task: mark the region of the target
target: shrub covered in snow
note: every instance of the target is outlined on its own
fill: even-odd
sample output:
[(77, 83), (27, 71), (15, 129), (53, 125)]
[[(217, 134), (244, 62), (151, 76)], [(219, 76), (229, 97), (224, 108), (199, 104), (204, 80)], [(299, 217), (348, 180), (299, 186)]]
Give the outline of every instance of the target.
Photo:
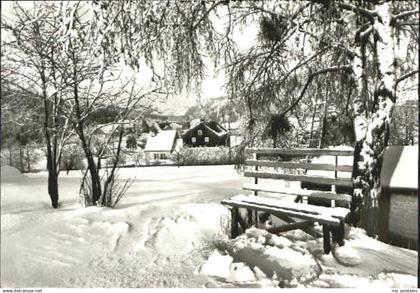
[(73, 144), (69, 144), (63, 148), (63, 152), (60, 164), (60, 169), (69, 171), (70, 170), (81, 170), (85, 168), (84, 163), (84, 157), (83, 150), (79, 145)]
[(30, 144), (25, 146), (16, 146), (9, 148), (5, 148), (1, 150), (0, 154), (1, 162), (1, 166), (8, 165), (16, 168), (23, 172), (29, 172), (33, 170), (39, 169), (38, 164), (45, 155), (43, 150), (34, 145)]
[[(185, 147), (178, 152), (173, 154), (171, 158), (174, 162), (177, 162), (181, 165), (211, 165), (228, 164), (230, 163), (229, 152), (229, 148), (220, 146), (221, 147)], [(234, 152), (232, 148), (231, 158), (235, 157), (234, 156)]]

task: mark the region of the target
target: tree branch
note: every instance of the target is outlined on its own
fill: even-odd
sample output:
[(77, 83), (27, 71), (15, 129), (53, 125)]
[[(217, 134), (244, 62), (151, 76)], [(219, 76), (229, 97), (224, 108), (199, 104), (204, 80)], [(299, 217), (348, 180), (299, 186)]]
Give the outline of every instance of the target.
[[(344, 3), (340, 2), (341, 3), (337, 3), (338, 7), (342, 9), (351, 11), (357, 13), (358, 13), (368, 18), (372, 24), (374, 22), (374, 18), (379, 16), (376, 11), (369, 10), (358, 6), (354, 6), (354, 5), (348, 3)], [(324, 0), (311, 0), (315, 3), (324, 4), (322, 5), (326, 5), (331, 1)]]
[(396, 88), (398, 84), (404, 80), (418, 73), (419, 72), (418, 68), (417, 70), (414, 70), (406, 74), (405, 74), (396, 80), (395, 85)]
[(360, 14), (368, 18), (372, 24), (374, 22), (374, 18), (379, 16), (376, 11), (373, 11), (369, 10), (356, 6), (346, 3), (338, 3), (338, 6), (343, 9), (355, 12)]
[(284, 111), (279, 115), (284, 115), (286, 114), (298, 105), (298, 104), (303, 97), (307, 89), (314, 78), (319, 75), (331, 72), (333, 72), (345, 70), (349, 70), (353, 67), (350, 65), (345, 65), (343, 66), (339, 66), (326, 68), (310, 74), (298, 98)]
[(312, 55), (306, 59), (299, 63), (290, 70), (288, 72), (280, 81), (280, 83), (284, 82), (291, 74), (301, 67), (307, 64), (317, 57), (322, 54), (326, 51), (328, 50), (328, 48), (324, 48), (318, 52), (316, 52)]
[(406, 11), (401, 13), (397, 15), (395, 15), (392, 17), (392, 21), (395, 21), (403, 18), (408, 17), (412, 15), (420, 13), (419, 12), (418, 8), (417, 10)]
[(399, 21), (395, 22), (395, 25), (399, 27), (404, 26), (418, 26), (418, 20), (416, 21), (412, 20), (414, 21)]
[(204, 18), (208, 16), (211, 11), (215, 9), (218, 5), (223, 4), (224, 4), (227, 2), (224, 0), (213, 4), (201, 17), (197, 22), (197, 23), (192, 26), (192, 31), (194, 31), (198, 26), (204, 19)]
[(366, 38), (371, 34), (373, 30), (373, 26), (369, 23), (367, 23), (363, 25), (356, 31), (355, 36), (355, 41), (358, 42), (366, 40)]

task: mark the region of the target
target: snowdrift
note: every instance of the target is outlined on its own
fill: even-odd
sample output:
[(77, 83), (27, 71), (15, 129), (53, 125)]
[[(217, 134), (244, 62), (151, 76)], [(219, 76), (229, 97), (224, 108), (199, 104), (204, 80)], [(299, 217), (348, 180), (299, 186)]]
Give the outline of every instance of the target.
[(333, 252), (327, 255), (323, 254), (321, 238), (316, 239), (300, 230), (289, 231), (279, 236), (271, 234), (264, 230), (250, 228), (243, 234), (232, 240), (228, 240), (210, 255), (208, 259), (202, 266), (200, 272), (215, 279), (244, 286), (263, 287), (326, 287), (344, 288), (359, 287), (410, 287), (415, 288), (417, 284), (416, 270), (417, 266), (417, 252), (385, 244), (367, 236), (364, 230), (356, 228), (351, 229), (343, 247), (334, 247)]
[(13, 167), (6, 165), (5, 166), (1, 166), (0, 174), (1, 180), (1, 182), (19, 182), (19, 181), (27, 179), (27, 177), (22, 174), (19, 170), (14, 167)]

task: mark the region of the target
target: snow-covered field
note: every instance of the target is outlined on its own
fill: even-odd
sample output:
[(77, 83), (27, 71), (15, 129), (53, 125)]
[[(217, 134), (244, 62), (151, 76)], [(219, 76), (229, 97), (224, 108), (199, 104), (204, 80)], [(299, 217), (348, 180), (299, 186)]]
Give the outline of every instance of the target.
[(57, 210), (51, 209), (46, 187), (46, 172), (22, 175), (9, 167), (1, 167), (1, 287), (277, 287), (417, 287), (417, 252), (387, 245), (366, 236), (361, 229), (350, 229), (345, 246), (335, 249), (334, 254), (324, 255), (322, 251), (322, 239), (316, 239), (299, 230), (293, 231), (276, 236), (255, 228), (233, 240), (228, 239), (230, 216), (227, 209), (219, 204), (221, 200), (240, 193), (242, 183), (246, 181), (230, 166), (158, 167), (120, 169), (120, 179), (136, 178), (128, 193), (115, 209), (96, 207), (82, 208), (79, 203), (78, 189), (81, 174), (77, 170), (60, 176), (60, 197), (61, 207)]

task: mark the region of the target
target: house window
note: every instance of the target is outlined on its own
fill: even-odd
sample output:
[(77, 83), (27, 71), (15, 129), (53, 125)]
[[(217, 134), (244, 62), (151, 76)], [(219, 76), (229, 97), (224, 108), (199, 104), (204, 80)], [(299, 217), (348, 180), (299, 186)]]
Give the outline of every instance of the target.
[(166, 159), (166, 154), (165, 153), (161, 153), (160, 155), (160, 159)]
[(205, 143), (209, 143), (209, 137), (205, 137)]
[(202, 130), (198, 130), (197, 133), (198, 136), (202, 136), (203, 135), (203, 131)]
[(157, 153), (154, 154), (154, 159), (157, 160), (159, 159), (159, 154)]
[(192, 137), (191, 140), (193, 144), (196, 143), (196, 137)]

